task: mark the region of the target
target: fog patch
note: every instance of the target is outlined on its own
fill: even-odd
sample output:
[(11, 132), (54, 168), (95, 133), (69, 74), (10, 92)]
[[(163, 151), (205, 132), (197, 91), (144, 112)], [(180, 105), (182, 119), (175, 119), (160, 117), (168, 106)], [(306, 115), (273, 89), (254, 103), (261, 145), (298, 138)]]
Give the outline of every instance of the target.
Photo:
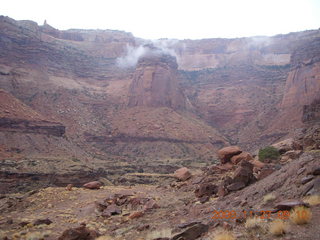
[(117, 65), (122, 68), (128, 68), (135, 67), (141, 57), (148, 55), (159, 55), (163, 54), (170, 55), (176, 57), (178, 57), (177, 56), (173, 48), (173, 45), (177, 43), (178, 40), (164, 39), (160, 40), (154, 40), (142, 45), (135, 47), (127, 44), (126, 55), (117, 59)]

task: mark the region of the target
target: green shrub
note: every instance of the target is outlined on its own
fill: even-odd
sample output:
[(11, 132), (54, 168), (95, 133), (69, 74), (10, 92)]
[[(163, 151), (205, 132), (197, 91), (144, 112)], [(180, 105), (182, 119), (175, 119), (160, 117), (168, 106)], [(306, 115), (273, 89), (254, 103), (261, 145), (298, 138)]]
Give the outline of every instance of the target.
[(259, 150), (259, 160), (262, 161), (266, 159), (278, 159), (280, 155), (280, 154), (276, 148), (272, 146), (268, 146)]

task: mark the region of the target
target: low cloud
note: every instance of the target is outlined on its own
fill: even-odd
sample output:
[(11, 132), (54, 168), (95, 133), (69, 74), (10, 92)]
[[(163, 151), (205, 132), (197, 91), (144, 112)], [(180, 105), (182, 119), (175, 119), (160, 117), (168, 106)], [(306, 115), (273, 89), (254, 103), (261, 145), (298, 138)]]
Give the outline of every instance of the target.
[(156, 40), (144, 45), (141, 45), (137, 47), (132, 47), (134, 46), (127, 45), (127, 48), (126, 55), (117, 59), (117, 63), (119, 67), (124, 68), (126, 68), (135, 67), (138, 62), (140, 58), (146, 55), (153, 54), (158, 55), (163, 54), (167, 54), (176, 57), (176, 54), (173, 48), (172, 49), (173, 45), (174, 44), (179, 40), (170, 40), (164, 39), (166, 40)]

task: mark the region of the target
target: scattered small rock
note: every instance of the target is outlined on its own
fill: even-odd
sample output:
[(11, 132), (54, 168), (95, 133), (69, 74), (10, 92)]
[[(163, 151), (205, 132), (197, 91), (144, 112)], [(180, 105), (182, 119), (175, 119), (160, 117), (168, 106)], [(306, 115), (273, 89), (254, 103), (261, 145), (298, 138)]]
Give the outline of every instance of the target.
[(48, 218), (44, 219), (38, 219), (32, 224), (36, 226), (39, 225), (46, 224), (44, 225), (49, 225), (53, 222), (49, 219)]
[(309, 182), (313, 179), (314, 179), (314, 176), (310, 175), (307, 176), (302, 178), (301, 181), (302, 184), (305, 184)]
[(144, 214), (145, 213), (141, 211), (137, 211), (132, 213), (128, 216), (129, 219), (133, 219), (142, 217)]
[(302, 174), (306, 169), (305, 167), (301, 168), (297, 171), (297, 173), (298, 175)]
[(101, 216), (105, 217), (109, 217), (113, 215), (121, 214), (121, 210), (116, 204), (112, 204), (110, 205), (105, 209), (103, 211), (101, 215)]
[(101, 189), (99, 188), (103, 185), (98, 181), (91, 181), (93, 182), (89, 182), (83, 185), (84, 188), (91, 189)]
[(68, 191), (72, 191), (73, 185), (74, 184), (68, 184), (66, 187), (67, 192)]
[(313, 176), (314, 175), (320, 175), (320, 167), (317, 168), (312, 171)]
[(199, 202), (202, 204), (208, 201), (209, 201), (210, 197), (208, 196), (203, 196), (199, 198)]
[(137, 230), (141, 232), (142, 231), (146, 230), (150, 228), (150, 225), (148, 224), (144, 224), (139, 226), (138, 226)]
[(178, 225), (177, 227), (182, 229), (188, 227), (201, 223), (202, 222), (196, 221), (193, 221), (184, 223)]
[(23, 227), (31, 223), (27, 221), (23, 221), (19, 223), (19, 226)]
[(242, 189), (247, 185), (243, 182), (237, 182), (233, 183), (231, 185), (227, 186), (227, 189), (230, 191), (237, 191)]
[(175, 171), (174, 173), (174, 177), (181, 181), (185, 181), (189, 179), (192, 175), (188, 168), (184, 167), (182, 168), (181, 168)]

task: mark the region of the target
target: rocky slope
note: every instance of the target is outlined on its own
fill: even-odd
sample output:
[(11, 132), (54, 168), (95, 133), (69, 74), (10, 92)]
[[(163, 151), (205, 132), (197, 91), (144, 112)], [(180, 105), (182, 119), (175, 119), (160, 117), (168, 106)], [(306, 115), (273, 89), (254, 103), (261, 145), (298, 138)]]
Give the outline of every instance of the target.
[[(108, 172), (108, 178), (116, 182), (119, 176), (129, 172), (143, 171), (150, 172), (159, 171), (165, 173), (186, 164), (198, 168), (216, 161), (215, 151), (228, 144), (237, 144), (250, 151), (292, 134), (294, 129), (305, 126), (304, 119), (317, 118), (317, 103), (319, 96), (319, 47), (320, 31), (316, 30), (266, 37), (230, 39), (176, 40), (163, 39), (156, 41), (137, 39), (129, 33), (109, 30), (74, 30), (60, 31), (46, 24), (39, 26), (31, 21), (18, 21), (0, 16), (0, 87), (24, 104), (25, 112), (45, 116), (46, 121), (34, 121), (30, 124), (25, 122), (2, 123), (1, 140), (4, 149), (9, 149), (18, 141), (28, 144), (27, 162), (32, 160), (33, 154), (44, 156), (44, 150), (53, 147), (50, 153), (59, 152), (56, 167), (67, 159), (80, 159), (79, 170), (92, 162), (92, 172)], [(15, 136), (9, 145), (7, 132), (9, 124)], [(48, 133), (54, 141), (43, 144), (43, 133)], [(26, 133), (27, 129), (33, 129), (38, 126), (38, 133)], [(2, 105), (3, 112), (11, 111), (7, 105)], [(64, 128), (66, 137), (61, 137)], [(8, 167), (6, 171), (14, 171)]]
[[(155, 240), (160, 238), (168, 240), (175, 240), (183, 237), (190, 240), (203, 240), (215, 238), (221, 231), (226, 231), (237, 239), (257, 239), (261, 240), (284, 239), (315, 239), (319, 235), (320, 205), (320, 185), (319, 151), (306, 151), (299, 157), (284, 164), (277, 162), (268, 165), (277, 165), (276, 169), (263, 179), (254, 181), (242, 189), (238, 190), (229, 188), (230, 192), (217, 192), (213, 186), (227, 181), (232, 177), (241, 182), (252, 173), (252, 169), (244, 175), (238, 174), (248, 166), (247, 159), (228, 168), (223, 168), (224, 165), (218, 164), (198, 173), (193, 173), (183, 180), (176, 180), (163, 176), (167, 180), (156, 186), (145, 185), (127, 186), (104, 186), (98, 189), (91, 189), (71, 187), (63, 188), (47, 188), (22, 194), (8, 194), (1, 196), (0, 201), (0, 237), (12, 239), (60, 239), (64, 240), (73, 239), (83, 239), (92, 240), (101, 235), (106, 239), (117, 239), (121, 240), (132, 239), (140, 239)], [(311, 211), (312, 217), (304, 224), (297, 224), (290, 216), (295, 206), (308, 206), (303, 211)], [(269, 229), (274, 220), (284, 222), (289, 228), (277, 235)], [(199, 197), (203, 195), (207, 198), (204, 202)], [(255, 216), (253, 223), (249, 223)]]

